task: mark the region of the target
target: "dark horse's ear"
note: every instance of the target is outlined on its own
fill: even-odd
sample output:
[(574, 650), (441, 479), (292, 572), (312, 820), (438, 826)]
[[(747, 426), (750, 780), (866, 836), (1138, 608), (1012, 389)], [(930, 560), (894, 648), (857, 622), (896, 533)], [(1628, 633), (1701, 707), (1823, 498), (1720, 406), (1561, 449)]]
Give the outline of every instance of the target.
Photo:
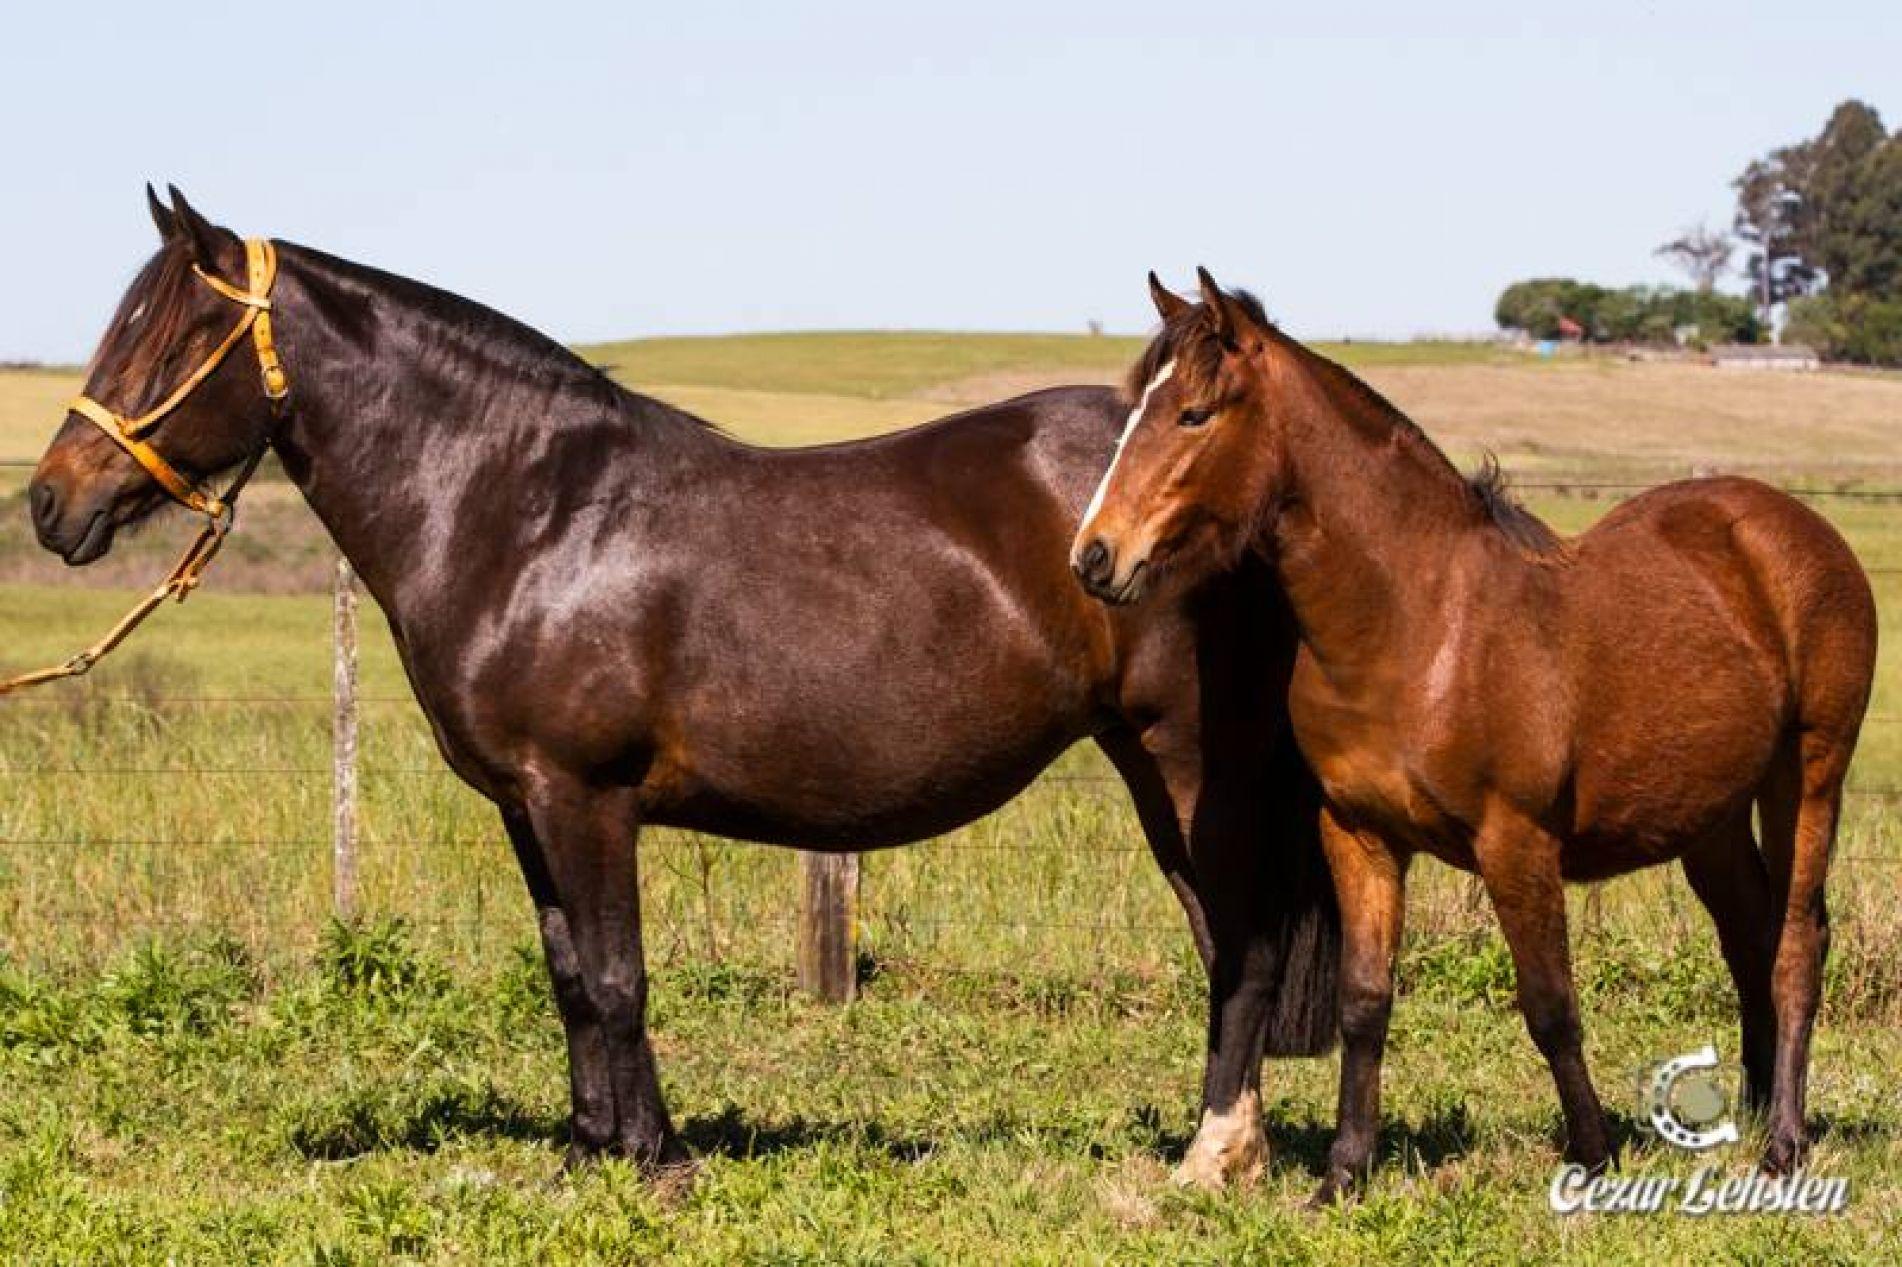
[(1148, 273), (1148, 281), (1151, 298), (1159, 314), (1167, 322), (1190, 307), (1188, 302), (1166, 288), (1153, 270)]
[(229, 234), (211, 223), (193, 207), (175, 185), (168, 185), (176, 225), (193, 262), (202, 268), (209, 270), (215, 266), (218, 246)]
[(172, 212), (159, 198), (152, 185), (148, 182), (145, 187), (149, 212), (153, 221), (159, 232), (162, 241), (169, 242), (176, 232), (176, 221)]

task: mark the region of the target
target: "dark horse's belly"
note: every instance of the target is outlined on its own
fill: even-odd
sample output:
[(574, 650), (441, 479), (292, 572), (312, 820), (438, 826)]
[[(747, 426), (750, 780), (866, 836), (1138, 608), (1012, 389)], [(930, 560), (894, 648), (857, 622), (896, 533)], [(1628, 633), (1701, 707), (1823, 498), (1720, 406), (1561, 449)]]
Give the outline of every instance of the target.
[[(643, 788), (644, 813), (649, 820), (771, 843), (859, 848), (901, 844), (955, 828), (1007, 802), (1071, 744), (1108, 724), (1120, 658), (1111, 615), (1072, 585), (1061, 550), (1017, 552), (958, 530), (877, 527), (883, 547), (854, 542), (857, 525), (792, 527), (762, 551), (780, 564), (752, 583), (751, 609), (771, 614), (732, 628), (734, 606), (724, 602), (687, 611), (659, 693), (653, 757)], [(1019, 523), (1062, 518), (1065, 509), (1048, 488), (1001, 471), (991, 488), (996, 518)], [(860, 561), (849, 576), (821, 569), (842, 539)], [(702, 632), (721, 654), (695, 655)], [(1061, 524), (1038, 537), (1061, 543)]]
[(988, 753), (981, 766), (961, 770), (949, 778), (945, 770), (919, 767), (917, 775), (870, 790), (861, 783), (815, 778), (803, 785), (779, 789), (758, 786), (717, 786), (693, 777), (652, 797), (645, 809), (648, 822), (714, 833), (734, 839), (814, 849), (862, 850), (898, 846), (952, 831), (1002, 806), (1022, 790), (1079, 735), (1079, 727), (1056, 732), (1040, 747)]

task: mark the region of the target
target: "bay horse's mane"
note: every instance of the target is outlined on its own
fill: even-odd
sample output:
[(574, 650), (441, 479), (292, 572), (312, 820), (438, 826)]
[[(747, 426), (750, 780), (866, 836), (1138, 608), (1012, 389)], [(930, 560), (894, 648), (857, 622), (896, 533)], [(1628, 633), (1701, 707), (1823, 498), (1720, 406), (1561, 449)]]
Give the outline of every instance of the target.
[[(1352, 405), (1339, 411), (1343, 420), (1374, 439), (1387, 439), (1419, 456), (1425, 469), (1441, 473), (1458, 484), (1481, 519), (1502, 534), (1518, 552), (1538, 562), (1565, 562), (1571, 555), (1564, 539), (1519, 502), (1495, 456), (1488, 451), (1475, 474), (1465, 476), (1413, 420), (1353, 372), (1286, 335), (1269, 319), (1256, 295), (1240, 289), (1227, 292), (1231, 301), (1281, 349), (1322, 382), (1336, 402)], [(1174, 360), (1178, 374), (1192, 392), (1212, 384), (1219, 372), (1224, 347), (1207, 315), (1207, 304), (1195, 303), (1172, 314), (1132, 368), (1120, 390), (1131, 407), (1162, 367)]]

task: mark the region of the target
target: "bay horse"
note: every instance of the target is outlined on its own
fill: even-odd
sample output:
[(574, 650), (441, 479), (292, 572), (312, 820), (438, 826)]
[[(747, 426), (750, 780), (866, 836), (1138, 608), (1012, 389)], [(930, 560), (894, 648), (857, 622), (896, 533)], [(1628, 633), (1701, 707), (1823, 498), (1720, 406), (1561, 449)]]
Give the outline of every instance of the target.
[[(648, 1032), (637, 871), (637, 829), (662, 824), (806, 849), (858, 851), (942, 834), (1000, 806), (1076, 740), (1095, 738), (1128, 785), (1149, 844), (1183, 905), (1211, 982), (1201, 1123), (1177, 1177), (1214, 1186), (1262, 1165), (1261, 1056), (1326, 1050), (1337, 1031), (1338, 916), (1310, 815), (1276, 812), (1314, 799), (1313, 783), (1285, 735), (1285, 681), (1294, 647), (1284, 608), (1265, 585), (1214, 582), (1141, 616), (1107, 615), (1069, 580), (1066, 544), (1125, 412), (1110, 389), (1048, 390), (880, 439), (788, 451), (750, 447), (661, 402), (634, 394), (554, 342), (480, 304), (291, 243), (242, 242), (173, 194), (169, 207), (147, 192), (162, 244), (122, 299), (75, 404), (32, 477), (30, 508), (41, 544), (79, 566), (105, 555), (116, 531), (270, 447), (384, 612), (409, 681), (449, 766), (498, 807), (533, 902), (569, 1052), (572, 1103), (570, 1162), (617, 1153), (652, 1171), (687, 1159), (663, 1104)], [(255, 364), (231, 350), (234, 304), (269, 313)]]
[[(1769, 1111), (1765, 1169), (1786, 1173), (1804, 1157), (1807, 1060), (1828, 940), (1824, 888), (1844, 783), (1871, 689), (1877, 625), (1870, 585), (1848, 545), (1824, 518), (1785, 493), (1744, 478), (1676, 482), (1628, 500), (1582, 536), (1564, 540), (1507, 496), (1495, 464), (1469, 482), (1403, 414), (1350, 373), (1279, 332), (1246, 293), (1226, 293), (1202, 270), (1199, 304), (1149, 283), (1165, 324), (1128, 379), (1138, 409), (1073, 543), (1073, 564), (1087, 590), (1117, 605), (1139, 599), (1163, 575), (1182, 583), (1264, 556), (1291, 605), (1301, 642), (1288, 702), (1298, 745), (1323, 785), (1322, 836), (1343, 914), (1342, 1059), (1337, 1132), (1317, 1201), (1345, 1194), (1367, 1171), (1377, 1135), (1379, 1079), (1410, 858), (1427, 853), (1482, 878), (1511, 951), (1521, 1012), (1558, 1085), (1572, 1162), (1597, 1170), (1616, 1160), (1606, 1122), (1584, 1062), (1561, 887), (1677, 860), (1712, 918), (1739, 996), (1747, 1103)], [(1762, 851), (1752, 837), (1752, 805), (1762, 819)]]

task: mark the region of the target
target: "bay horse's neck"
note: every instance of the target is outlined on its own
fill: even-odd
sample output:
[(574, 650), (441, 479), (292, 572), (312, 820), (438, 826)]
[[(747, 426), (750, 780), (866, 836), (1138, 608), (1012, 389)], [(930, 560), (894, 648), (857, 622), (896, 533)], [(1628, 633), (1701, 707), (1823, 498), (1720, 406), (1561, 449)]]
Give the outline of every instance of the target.
[(1282, 510), (1267, 522), (1280, 577), (1310, 650), (1324, 663), (1348, 672), (1356, 662), (1385, 656), (1387, 639), (1405, 622), (1410, 607), (1439, 606), (1445, 599), (1444, 581), (1468, 550), (1489, 548), (1499, 533), (1481, 499), (1454, 466), (1410, 420), (1349, 372), (1288, 339), (1274, 338), (1264, 351), (1285, 438)]
[(282, 247), (276, 327), (293, 390), (291, 415), (274, 443), (284, 466), (371, 592), (392, 616), (420, 571), (435, 589), (483, 566), (485, 554), (508, 548), (512, 521), (524, 532), (551, 516), (578, 451), (591, 448), (604, 461), (619, 443), (639, 442), (640, 461), (628, 464), (626, 497), (639, 498), (642, 480), (678, 479), (682, 465), (709, 460), (736, 443), (671, 407), (628, 392), (556, 342), (471, 300), (300, 247)]

